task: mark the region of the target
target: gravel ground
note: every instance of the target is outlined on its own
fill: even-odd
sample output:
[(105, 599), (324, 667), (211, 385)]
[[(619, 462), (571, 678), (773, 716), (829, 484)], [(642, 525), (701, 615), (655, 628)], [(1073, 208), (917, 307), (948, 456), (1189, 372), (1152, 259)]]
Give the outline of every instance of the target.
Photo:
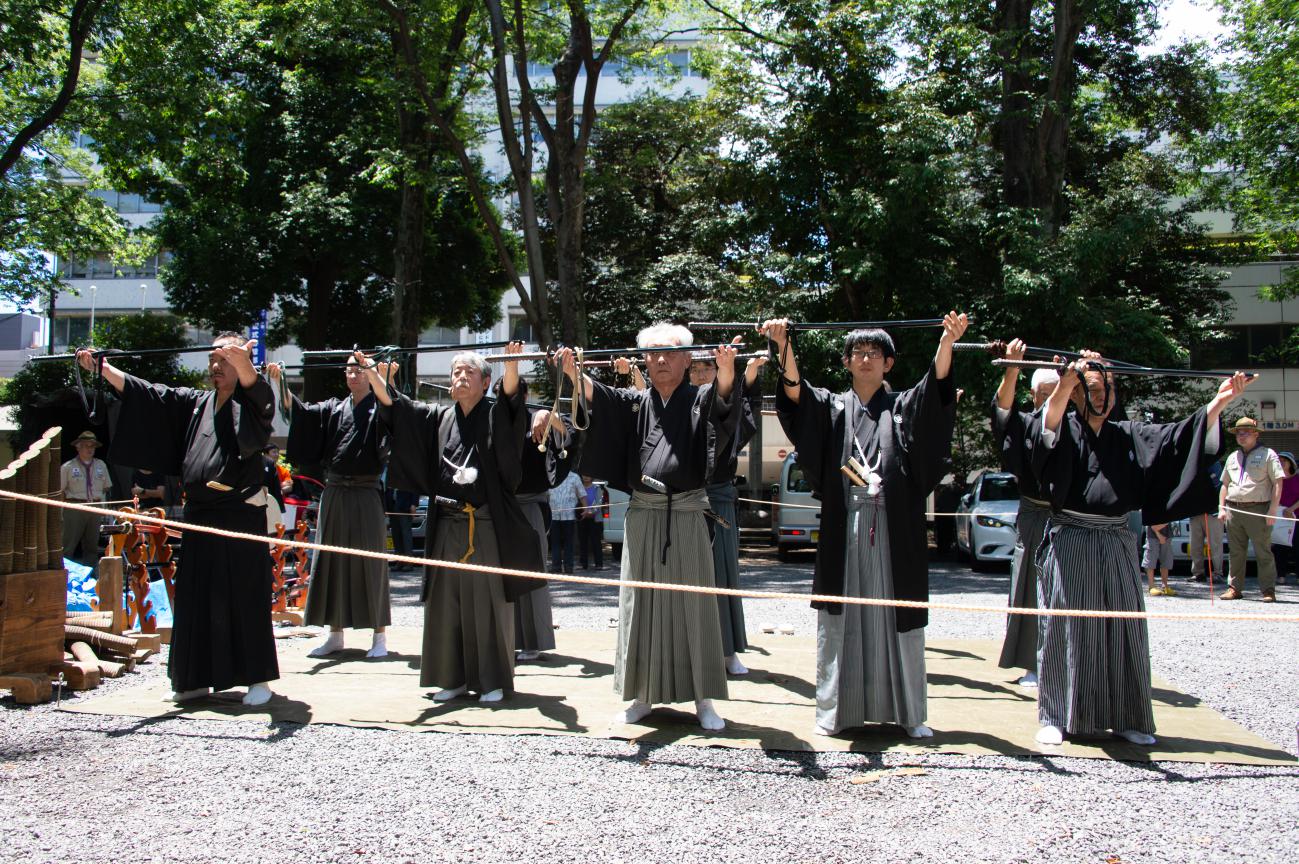
[[(341, 862), (472, 861), (528, 858), (564, 861), (916, 861), (1075, 862), (1216, 861), (1287, 862), (1299, 861), (1299, 769), (1169, 763), (1135, 764), (1082, 759), (791, 753), (649, 745), (571, 738), (401, 734), (387, 731), (243, 721), (142, 720), (56, 712), (53, 706), (18, 707), (7, 697), (0, 701), (0, 817), (7, 830), (0, 860), (20, 862)], [(1295, 753), (1299, 698), (1296, 625), (1151, 622), (1155, 671), (1259, 735)], [(1006, 573), (973, 574), (958, 565), (933, 565), (934, 599), (1003, 606), (1008, 582)], [(555, 589), (556, 622), (563, 628), (605, 629), (614, 610), (613, 591), (561, 586)], [(745, 559), (743, 582), (754, 587), (807, 589), (811, 560), (785, 565), (756, 553)], [(1001, 616), (938, 613), (928, 631), (932, 638), (1001, 638)], [(815, 615), (800, 602), (746, 601), (748, 624), (791, 623), (800, 635), (814, 633)], [(412, 574), (394, 574), (395, 624), (420, 625)], [(1210, 609), (1207, 587), (1179, 581), (1180, 597), (1150, 599), (1153, 609)], [(1277, 607), (1248, 602), (1214, 607), (1242, 611), (1299, 610), (1299, 587), (1282, 586)], [(130, 688), (164, 672), (154, 660), (141, 672), (104, 686)]]

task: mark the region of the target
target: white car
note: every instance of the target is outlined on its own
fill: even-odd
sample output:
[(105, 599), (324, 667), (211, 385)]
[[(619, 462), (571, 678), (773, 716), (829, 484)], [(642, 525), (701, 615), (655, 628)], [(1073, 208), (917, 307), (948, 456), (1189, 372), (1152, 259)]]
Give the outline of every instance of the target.
[(611, 545), (611, 560), (616, 568), (621, 559), (621, 555), (624, 539), (625, 520), (630, 496), (625, 493), (607, 486), (602, 480), (596, 483), (605, 490), (605, 501), (606, 505), (603, 528), (603, 540)]
[(1019, 492), (1016, 478), (1013, 474), (1001, 472), (985, 472), (979, 476), (971, 490), (962, 497), (956, 520), (956, 544), (958, 552), (969, 557), (975, 570), (996, 563), (1009, 563), (1012, 559), (1016, 543), (1016, 523), (1019, 506)]
[(772, 531), (780, 560), (789, 560), (791, 553), (798, 548), (815, 548), (819, 540), (821, 515), (820, 502), (813, 497), (811, 487), (802, 468), (796, 461), (797, 453), (790, 453), (782, 464), (779, 482), (772, 487)]

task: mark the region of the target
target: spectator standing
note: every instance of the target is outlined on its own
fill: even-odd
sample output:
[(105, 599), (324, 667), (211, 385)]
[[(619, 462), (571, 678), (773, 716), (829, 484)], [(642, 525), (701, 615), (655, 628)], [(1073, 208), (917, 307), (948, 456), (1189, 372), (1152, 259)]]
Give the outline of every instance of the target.
[(593, 561), (595, 570), (604, 570), (603, 553), (603, 522), (608, 510), (604, 500), (604, 491), (588, 476), (582, 476), (584, 491), (583, 502), (585, 506), (578, 514), (577, 526), (579, 546), (580, 569), (587, 569), (589, 562)]
[[(1145, 526), (1145, 546), (1143, 564), (1147, 577), (1149, 595), (1154, 596), (1174, 596), (1177, 592), (1168, 584), (1168, 577), (1172, 564), (1172, 548), (1168, 523)], [(1159, 570), (1162, 587), (1156, 587), (1154, 583), (1154, 573), (1157, 566)]]
[(1280, 500), (1285, 475), (1276, 452), (1260, 446), (1257, 420), (1243, 416), (1230, 428), (1240, 448), (1227, 457), (1222, 476), (1219, 517), (1227, 526), (1230, 560), (1230, 586), (1220, 597), (1226, 601), (1243, 598), (1248, 544), (1253, 543), (1257, 562), (1259, 587), (1264, 602), (1275, 602), (1276, 564), (1271, 547), (1271, 534)]
[(552, 560), (552, 572), (573, 574), (577, 509), (584, 502), (586, 495), (581, 479), (575, 473), (569, 473), (559, 484), (550, 490), (550, 504), (552, 520), (550, 531)]
[(1272, 548), (1277, 567), (1277, 581), (1282, 584), (1287, 577), (1294, 578), (1299, 572), (1296, 568), (1297, 560), (1293, 545), (1296, 524), (1292, 520), (1295, 516), (1296, 504), (1299, 504), (1299, 464), (1292, 453), (1283, 451), (1278, 454), (1285, 476), (1279, 503), (1282, 512), (1273, 530), (1273, 541)]
[[(95, 452), (102, 444), (90, 430), (80, 434), (72, 443), (77, 455), (61, 465), (61, 492), (66, 500), (81, 503), (99, 503), (105, 501), (112, 481), (106, 463), (95, 457)], [(69, 509), (64, 510), (62, 536), (63, 556), (83, 564), (95, 565), (99, 558), (99, 529), (103, 519), (95, 514)]]
[[(1193, 581), (1202, 582), (1207, 581), (1205, 546), (1207, 541), (1209, 552), (1207, 560), (1211, 565), (1211, 572), (1220, 578), (1223, 573), (1223, 523), (1212, 513), (1195, 515), (1189, 519), (1190, 534), (1189, 551), (1191, 562), (1191, 574), (1188, 578)], [(1221, 459), (1217, 459), (1206, 469), (1215, 495), (1220, 493), (1223, 464)]]

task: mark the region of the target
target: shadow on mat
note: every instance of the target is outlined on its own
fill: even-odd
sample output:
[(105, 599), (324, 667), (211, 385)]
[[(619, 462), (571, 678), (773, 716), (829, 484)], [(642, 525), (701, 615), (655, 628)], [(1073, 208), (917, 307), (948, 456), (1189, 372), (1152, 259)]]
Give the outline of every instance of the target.
[(544, 651), (538, 661), (528, 661), (516, 664), (516, 675), (518, 669), (543, 670), (539, 672), (528, 672), (527, 675), (544, 674), (544, 670), (557, 668), (578, 667), (578, 674), (561, 676), (568, 678), (599, 678), (613, 675), (614, 665), (588, 658), (562, 654), (552, 651)]
[(325, 658), (303, 657), (307, 661), (316, 663), (310, 669), (293, 674), (315, 675), (332, 670), (347, 664), (362, 664), (368, 667), (390, 663), (406, 663), (409, 669), (419, 669), (420, 655), (404, 654), (392, 650), (383, 658), (367, 658), (363, 649), (344, 649)]
[(804, 699), (815, 702), (816, 696), (815, 683), (797, 676), (773, 672), (767, 672), (761, 669), (751, 668), (748, 679), (755, 682), (760, 681), (765, 681)]
[(955, 649), (941, 648), (926, 644), (925, 649), (926, 653), (940, 654), (949, 657), (956, 658), (969, 659), (981, 661), (986, 660), (983, 656), (966, 651)]
[(259, 706), (242, 705), (242, 696), (236, 693), (219, 693), (211, 696), (193, 700), (169, 709), (165, 713), (140, 719), (125, 729), (105, 731), (105, 735), (110, 738), (125, 737), (173, 719), (210, 719), (197, 716), (197, 712), (209, 712), (233, 719), (267, 719), (276, 732), (269, 736), (212, 735), (208, 737), (236, 740), (258, 740), (272, 742), (292, 736), (310, 723), (313, 715), (310, 706), (306, 703), (277, 694), (266, 704)]
[[(537, 725), (517, 728), (521, 731), (527, 729), (542, 733), (562, 731), (584, 735), (589, 730), (577, 721), (577, 712), (563, 697), (523, 693), (515, 693), (498, 703), (480, 703), (473, 697), (461, 697), (445, 702), (436, 702), (423, 710), (411, 721), (400, 721), (385, 718), (382, 723), (415, 727), (421, 726), (458, 728), (468, 731), (482, 729), (502, 730), (510, 727), (487, 720), (483, 722), (467, 722), (464, 718), (456, 719), (453, 713), (471, 707), (480, 708), (493, 714), (535, 710), (556, 725), (550, 726)], [(425, 698), (432, 701), (432, 694), (426, 694)]]
[[(927, 682), (930, 687), (939, 686), (951, 686), (1003, 696), (1009, 696), (1020, 702), (1036, 702), (1036, 695), (1031, 696), (1005, 685), (950, 674), (929, 672), (927, 676)], [(951, 699), (973, 698), (944, 693), (934, 698)]]

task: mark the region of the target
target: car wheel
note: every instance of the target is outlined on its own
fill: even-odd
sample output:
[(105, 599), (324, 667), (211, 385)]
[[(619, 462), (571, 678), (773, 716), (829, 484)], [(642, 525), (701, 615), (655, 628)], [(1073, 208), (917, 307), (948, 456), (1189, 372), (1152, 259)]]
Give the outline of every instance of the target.
[(788, 545), (777, 545), (777, 554), (779, 561), (787, 563), (793, 561), (793, 551)]

